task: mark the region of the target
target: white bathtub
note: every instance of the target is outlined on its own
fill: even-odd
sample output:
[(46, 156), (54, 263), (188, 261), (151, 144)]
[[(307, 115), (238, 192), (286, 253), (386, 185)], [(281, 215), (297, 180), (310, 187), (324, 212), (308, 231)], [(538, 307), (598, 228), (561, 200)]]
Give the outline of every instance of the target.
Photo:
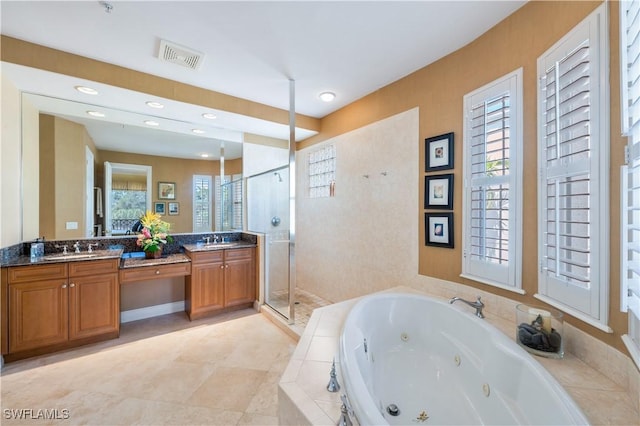
[[(384, 293), (365, 297), (355, 305), (346, 318), (340, 341), (340, 362), (345, 392), (360, 425), (399, 424), (408, 425), (533, 424), (556, 425), (589, 424), (587, 419), (576, 404), (556, 380), (529, 354), (487, 321), (474, 316), (474, 310), (465, 305), (456, 306), (424, 296), (409, 294)], [(399, 408), (399, 415), (393, 416), (387, 413), (387, 406), (394, 404)]]

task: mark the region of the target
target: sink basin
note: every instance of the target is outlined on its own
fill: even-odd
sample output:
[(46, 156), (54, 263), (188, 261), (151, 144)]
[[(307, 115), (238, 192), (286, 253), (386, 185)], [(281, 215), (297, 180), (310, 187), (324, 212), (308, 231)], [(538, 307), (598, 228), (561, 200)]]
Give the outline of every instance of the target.
[(227, 242), (223, 243), (216, 243), (202, 244), (201, 247), (204, 248), (210, 249), (217, 248), (226, 248), (238, 245), (238, 242)]
[(59, 253), (57, 254), (47, 255), (42, 258), (46, 261), (63, 260), (71, 260), (91, 258), (98, 255), (95, 253), (71, 253), (65, 254)]

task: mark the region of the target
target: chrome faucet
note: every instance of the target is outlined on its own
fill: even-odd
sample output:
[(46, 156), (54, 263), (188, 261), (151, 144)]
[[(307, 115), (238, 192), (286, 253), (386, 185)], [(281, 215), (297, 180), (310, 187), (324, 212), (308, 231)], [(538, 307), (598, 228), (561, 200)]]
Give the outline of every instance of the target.
[(204, 237), (201, 238), (207, 243), (205, 244), (209, 245), (210, 243), (210, 237), (208, 236)]
[(75, 253), (80, 253), (80, 244), (77, 240), (76, 243), (73, 244), (74, 250), (75, 248)]
[(93, 247), (98, 247), (99, 245), (99, 243), (89, 243), (88, 246), (88, 253), (92, 253), (93, 251)]
[(484, 304), (481, 300), (481, 296), (478, 296), (476, 301), (474, 302), (470, 302), (459, 297), (454, 297), (449, 300), (449, 303), (452, 304), (457, 301), (460, 301), (476, 309), (475, 315), (479, 317), (480, 318), (484, 318), (483, 312), (482, 312), (485, 305)]

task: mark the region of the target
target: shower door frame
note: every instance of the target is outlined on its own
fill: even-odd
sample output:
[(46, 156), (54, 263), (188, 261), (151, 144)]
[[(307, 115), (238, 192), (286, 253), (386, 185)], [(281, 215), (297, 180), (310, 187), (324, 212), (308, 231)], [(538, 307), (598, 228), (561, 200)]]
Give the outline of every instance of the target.
[[(290, 326), (295, 323), (295, 300), (294, 296), (295, 286), (295, 278), (292, 279), (291, 272), (296, 270), (292, 267), (291, 262), (296, 261), (293, 253), (295, 245), (292, 242), (292, 237), (294, 226), (291, 214), (291, 206), (289, 206), (289, 236), (289, 245), (288, 298), (289, 304), (288, 309), (289, 313), (288, 317), (282, 313), (276, 308), (272, 306), (268, 302), (268, 290), (270, 274), (268, 270), (269, 266), (266, 256), (268, 256), (268, 247), (267, 234), (265, 231), (265, 267), (266, 275), (264, 283), (264, 303), (272, 310), (285, 319)], [(288, 170), (290, 175), (288, 179), (291, 179), (290, 163), (285, 165), (252, 175), (246, 179), (245, 190), (247, 202), (246, 214), (247, 222), (248, 223), (249, 198), (250, 194), (249, 185), (249, 179), (256, 178), (265, 175), (278, 173), (282, 171)], [(290, 197), (291, 191), (291, 180), (289, 180), (289, 187), (287, 190)]]

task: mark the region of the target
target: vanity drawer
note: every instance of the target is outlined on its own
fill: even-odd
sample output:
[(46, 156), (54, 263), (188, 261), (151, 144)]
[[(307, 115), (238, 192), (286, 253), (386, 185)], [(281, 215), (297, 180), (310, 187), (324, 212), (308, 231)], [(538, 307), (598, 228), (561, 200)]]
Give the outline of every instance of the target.
[(61, 279), (67, 279), (67, 263), (52, 263), (54, 264), (26, 266), (10, 267), (9, 269), (8, 276), (8, 280), (10, 284), (44, 280)]
[(92, 260), (76, 262), (69, 262), (69, 276), (72, 277), (90, 275), (97, 275), (118, 273), (119, 259), (109, 259), (105, 260)]
[(252, 258), (255, 249), (251, 247), (250, 248), (232, 249), (226, 250), (225, 260), (229, 260), (242, 259)]
[(196, 264), (207, 263), (218, 263), (223, 261), (224, 255), (224, 250), (211, 250), (213, 251), (195, 252), (191, 252), (190, 256), (192, 263)]
[(155, 280), (156, 279), (190, 275), (191, 271), (191, 264), (188, 262), (182, 262), (182, 263), (159, 265), (139, 267), (133, 268), (121, 269), (119, 273), (120, 283), (125, 283), (139, 281)]

